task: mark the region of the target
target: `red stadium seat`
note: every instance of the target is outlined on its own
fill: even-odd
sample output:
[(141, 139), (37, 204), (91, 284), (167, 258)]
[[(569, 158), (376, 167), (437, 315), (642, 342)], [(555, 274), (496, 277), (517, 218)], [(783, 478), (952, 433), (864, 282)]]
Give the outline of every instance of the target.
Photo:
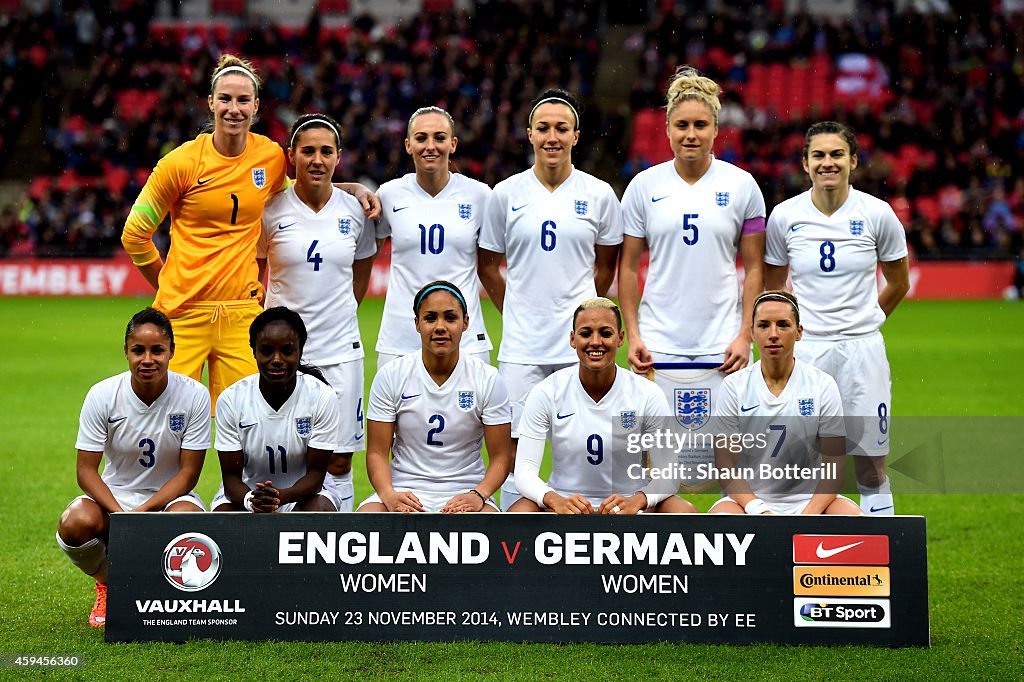
[(665, 115), (662, 109), (644, 109), (635, 113), (633, 120), (633, 130), (630, 148), (630, 159), (636, 161), (643, 161), (650, 164), (655, 164), (672, 158), (673, 154), (666, 137), (665, 128)]
[(938, 199), (934, 196), (924, 196), (916, 199), (915, 204), (916, 213), (926, 219), (932, 225), (937, 225), (941, 219), (941, 214)]
[(349, 14), (349, 0), (319, 0), (318, 7), (320, 14), (329, 14), (333, 13), (344, 14)]

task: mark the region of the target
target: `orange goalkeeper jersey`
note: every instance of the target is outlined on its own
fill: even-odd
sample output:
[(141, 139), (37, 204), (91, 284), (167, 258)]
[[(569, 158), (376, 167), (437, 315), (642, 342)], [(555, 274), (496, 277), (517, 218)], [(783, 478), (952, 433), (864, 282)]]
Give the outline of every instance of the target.
[(136, 265), (147, 265), (160, 256), (152, 241), (152, 235), (169, 211), (171, 218), (171, 245), (160, 275), (154, 307), (168, 314), (172, 314), (194, 302), (225, 301), (253, 299), (259, 295), (258, 269), (255, 258), (264, 206), (269, 196), (287, 186), (285, 155), (280, 146), (263, 135), (248, 133), (245, 151), (237, 157), (225, 157), (215, 150), (211, 134), (202, 134), (172, 151), (159, 161), (132, 208), (123, 230), (122, 243)]

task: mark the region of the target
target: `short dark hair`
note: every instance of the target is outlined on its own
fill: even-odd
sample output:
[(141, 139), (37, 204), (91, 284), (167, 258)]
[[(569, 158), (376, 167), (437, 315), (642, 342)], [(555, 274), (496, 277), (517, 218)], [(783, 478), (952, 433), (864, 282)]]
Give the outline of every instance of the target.
[(153, 324), (168, 337), (171, 350), (173, 350), (175, 346), (172, 324), (165, 314), (151, 307), (147, 307), (133, 315), (126, 327), (125, 334), (125, 347), (129, 338), (139, 326), (146, 324)]
[(752, 312), (752, 323), (756, 316), (757, 309), (763, 302), (774, 301), (788, 303), (793, 311), (796, 324), (800, 325), (800, 314), (798, 301), (796, 296), (790, 292), (782, 290), (769, 290), (761, 293), (754, 300)]
[(544, 103), (548, 100), (555, 100), (554, 103), (560, 103), (556, 100), (563, 100), (563, 103), (567, 103), (572, 110), (576, 118), (574, 129), (579, 130), (581, 122), (580, 118), (582, 111), (581, 106), (576, 97), (566, 90), (559, 88), (549, 88), (544, 91), (531, 102), (531, 108), (528, 123), (528, 127), (533, 128), (533, 117), (536, 110), (540, 104)]
[(857, 143), (856, 136), (852, 128), (844, 124), (834, 121), (823, 121), (811, 125), (806, 132), (802, 154), (804, 159), (808, 158), (810, 144), (813, 137), (823, 134), (837, 134), (848, 144), (850, 156), (857, 155)]
[[(249, 345), (255, 351), (257, 337), (266, 327), (275, 322), (283, 322), (294, 330), (299, 339), (300, 356), (308, 336), (307, 330), (301, 316), (296, 312), (284, 306), (279, 306), (265, 309), (251, 323), (249, 333)], [(300, 363), (298, 367), (298, 371), (312, 376), (329, 385), (323, 372), (317, 367)]]
[(442, 280), (438, 280), (429, 283), (424, 286), (415, 294), (413, 303), (414, 315), (418, 317), (420, 307), (423, 301), (428, 295), (437, 291), (445, 291), (453, 295), (459, 303), (463, 311), (463, 315), (468, 315), (468, 309), (465, 297), (457, 285), (451, 282)]
[(317, 113), (305, 114), (297, 118), (293, 124), (289, 133), (289, 146), (294, 150), (297, 134), (300, 129), (305, 130), (316, 128), (320, 128), (329, 130), (335, 135), (337, 148), (341, 149), (341, 137), (340, 126), (337, 121), (325, 114)]

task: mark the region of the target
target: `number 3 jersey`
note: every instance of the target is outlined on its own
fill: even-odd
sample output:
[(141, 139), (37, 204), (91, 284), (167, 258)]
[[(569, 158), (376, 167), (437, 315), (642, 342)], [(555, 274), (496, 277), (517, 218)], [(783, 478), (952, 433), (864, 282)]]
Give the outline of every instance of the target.
[(547, 486), (562, 494), (578, 493), (591, 498), (603, 499), (614, 493), (629, 495), (645, 487), (646, 481), (629, 465), (641, 463), (641, 455), (628, 453), (622, 437), (635, 433), (646, 433), (662, 426), (670, 411), (664, 394), (657, 385), (620, 367), (616, 367), (616, 377), (610, 390), (598, 403), (594, 402), (581, 383), (578, 365), (555, 372), (532, 389), (527, 398), (519, 428), (520, 437), (550, 441), (552, 456), (551, 474)]
[(376, 251), (373, 229), (366, 224), (365, 214), (357, 199), (334, 187), (331, 198), (319, 212), (315, 212), (295, 195), (295, 185), (269, 200), (264, 212), (261, 237), (257, 247), (257, 258), (267, 258), (269, 269), (269, 287), (266, 299), (266, 307), (285, 306), (299, 313), (307, 327), (308, 339), (304, 347), (304, 357), (318, 364), (330, 365), (363, 358), (356, 313), (357, 305), (353, 290), (353, 261), (371, 257)]
[(622, 243), (621, 208), (612, 188), (605, 182), (576, 168), (553, 193), (542, 185), (532, 168), (501, 181), (495, 188), (480, 237), (480, 248), (507, 255), (507, 284), (503, 312), (503, 332), (498, 359), (503, 362), (523, 364), (552, 364), (577, 362), (576, 353), (568, 344), (573, 312), (580, 303), (596, 295), (594, 277), (597, 246), (614, 246)]
[(790, 267), (794, 291), (800, 302), (803, 323), (806, 333), (817, 338), (834, 339), (877, 332), (886, 319), (878, 303), (877, 274), (878, 263), (896, 261), (908, 255), (905, 232), (895, 213), (887, 203), (851, 187), (849, 197), (832, 216), (826, 216), (813, 205), (809, 190), (776, 206), (767, 223), (765, 263)]
[(307, 448), (335, 451), (338, 428), (338, 412), (336, 395), (328, 385), (309, 375), (298, 373), (295, 389), (279, 410), (275, 410), (266, 402), (259, 388), (259, 375), (247, 376), (226, 389), (221, 395), (217, 405), (215, 448), (221, 452), (243, 451), (243, 482), (252, 489), (257, 482), (272, 481), (276, 488), (289, 488), (306, 473)]
[(481, 310), (477, 269), (477, 249), (481, 226), (491, 191), (487, 185), (457, 173), (450, 173), (448, 183), (437, 196), (431, 196), (417, 182), (415, 172), (381, 185), (378, 194), (383, 208), (375, 230), (377, 239), (391, 238), (391, 264), (386, 298), (376, 348), (377, 352), (402, 355), (421, 349), (421, 339), (414, 327), (412, 307), (414, 294), (430, 281), (443, 280), (456, 284), (466, 298), (470, 326), (463, 335), (460, 346), (462, 353), (480, 353), (490, 351), (492, 347), (485, 328)]
[(395, 434), (391, 449), (393, 457), (391, 464), (392, 482), (394, 488), (442, 492), (467, 490), (476, 486), (484, 478), (485, 470), (481, 455), (485, 426), (511, 423), (511, 409), (506, 388), (496, 369), (462, 353), (452, 375), (439, 387), (430, 377), (418, 351), (388, 363), (380, 369), (372, 383), (366, 417), (370, 420), (394, 424)]
[(168, 385), (152, 405), (146, 405), (131, 388), (131, 373), (127, 371), (97, 383), (89, 390), (82, 409), (76, 446), (79, 450), (104, 453), (105, 463), (102, 479), (112, 489), (155, 492), (180, 471), (180, 453), (182, 449), (204, 451), (210, 447), (210, 397), (206, 387), (189, 377), (168, 370)]
[(832, 376), (796, 358), (792, 374), (782, 394), (777, 397), (769, 390), (762, 374), (761, 361), (727, 376), (718, 392), (713, 411), (716, 430), (724, 434), (749, 434), (748, 442), (754, 444), (739, 455), (737, 467), (754, 467), (757, 475), (748, 482), (755, 493), (791, 494), (814, 493), (818, 480), (798, 480), (795, 476), (767, 479), (759, 475), (761, 463), (768, 463), (777, 468), (793, 465), (800, 467), (817, 467), (820, 463), (820, 438), (845, 436), (842, 403), (837, 385)]

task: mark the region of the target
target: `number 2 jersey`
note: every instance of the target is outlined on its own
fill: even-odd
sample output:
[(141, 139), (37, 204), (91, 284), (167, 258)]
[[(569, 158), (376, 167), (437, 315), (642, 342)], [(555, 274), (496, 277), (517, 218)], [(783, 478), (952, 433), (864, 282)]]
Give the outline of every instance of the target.
[(794, 292), (800, 301), (802, 323), (807, 334), (816, 338), (833, 339), (863, 335), (878, 331), (886, 318), (878, 303), (877, 273), (878, 263), (896, 261), (908, 255), (905, 231), (891, 207), (883, 201), (851, 187), (848, 198), (832, 216), (826, 216), (813, 205), (810, 189), (776, 206), (768, 220), (765, 262), (770, 265), (790, 267)]
[(376, 251), (372, 226), (367, 225), (364, 212), (357, 199), (335, 187), (329, 202), (317, 213), (296, 196), (293, 186), (269, 200), (264, 212), (261, 237), (257, 247), (257, 257), (268, 259), (269, 285), (265, 307), (285, 306), (300, 314), (307, 329), (308, 338), (303, 350), (305, 359), (321, 365), (332, 365), (364, 357), (357, 321), (357, 304), (353, 291), (353, 261), (371, 257)]
[(373, 379), (366, 418), (370, 420), (394, 424), (395, 434), (391, 449), (393, 457), (391, 464), (392, 483), (395, 488), (441, 492), (469, 490), (479, 484), (486, 473), (481, 453), (484, 442), (484, 426), (511, 423), (511, 409), (506, 388), (497, 369), (463, 353), (451, 375), (440, 387), (430, 378), (418, 351), (384, 365)]
[(295, 389), (279, 410), (275, 410), (266, 402), (259, 388), (259, 374), (245, 377), (226, 389), (220, 396), (217, 406), (215, 448), (221, 452), (241, 451), (243, 455), (243, 482), (252, 489), (257, 482), (272, 481), (276, 488), (291, 488), (306, 472), (307, 448), (316, 448), (331, 452), (335, 451), (338, 428), (338, 408), (335, 393), (328, 385), (311, 376), (300, 372), (297, 376)]
[(630, 183), (623, 196), (624, 233), (630, 236), (645, 239), (650, 253), (649, 269), (639, 308), (639, 332), (650, 351), (675, 355), (705, 355), (722, 353), (740, 331), (742, 305), (736, 268), (737, 252), (741, 236), (747, 231), (761, 231), (766, 210), (763, 197), (752, 175), (734, 165), (715, 159), (705, 174), (693, 186), (684, 181), (675, 169), (673, 161), (667, 161), (639, 173)]
[(386, 297), (376, 348), (378, 352), (401, 356), (421, 349), (421, 339), (414, 327), (412, 306), (415, 293), (430, 281), (443, 280), (456, 284), (466, 298), (470, 325), (461, 338), (460, 348), (463, 353), (480, 353), (490, 351), (492, 346), (486, 331), (481, 309), (477, 271), (477, 249), (480, 232), (491, 190), (487, 185), (457, 173), (450, 173), (448, 183), (437, 196), (431, 196), (418, 184), (415, 173), (384, 183), (377, 192), (383, 206), (376, 230), (377, 239), (391, 238), (391, 264)]
[(548, 191), (531, 168), (502, 181), (495, 188), (480, 237), (480, 248), (507, 255), (507, 284), (503, 310), (503, 332), (498, 359), (503, 362), (522, 364), (555, 364), (577, 362), (575, 351), (568, 344), (573, 312), (580, 303), (596, 296), (594, 277), (597, 246), (614, 246), (622, 243), (621, 207), (609, 184), (575, 168), (554, 192)]
[[(820, 437), (845, 437), (842, 403), (836, 382), (830, 375), (796, 358), (793, 371), (782, 394), (776, 397), (768, 388), (763, 376), (760, 361), (727, 376), (718, 392), (713, 411), (718, 430), (725, 434), (750, 434), (748, 441), (756, 445), (745, 449), (738, 459), (738, 467), (755, 467), (756, 476), (748, 482), (755, 494), (812, 494), (818, 482), (814, 480), (799, 480), (792, 476), (767, 480), (759, 475), (761, 463), (768, 463), (778, 467), (793, 465), (800, 467), (817, 467), (820, 463)], [(755, 436), (763, 436), (761, 441), (754, 441)]]
[(76, 446), (79, 450), (104, 453), (105, 464), (101, 479), (113, 490), (156, 492), (170, 479), (180, 471), (180, 453), (182, 449), (204, 451), (210, 447), (210, 396), (204, 385), (186, 376), (168, 370), (168, 385), (152, 405), (146, 405), (131, 388), (131, 373), (126, 371), (97, 383), (89, 391), (82, 408)]

